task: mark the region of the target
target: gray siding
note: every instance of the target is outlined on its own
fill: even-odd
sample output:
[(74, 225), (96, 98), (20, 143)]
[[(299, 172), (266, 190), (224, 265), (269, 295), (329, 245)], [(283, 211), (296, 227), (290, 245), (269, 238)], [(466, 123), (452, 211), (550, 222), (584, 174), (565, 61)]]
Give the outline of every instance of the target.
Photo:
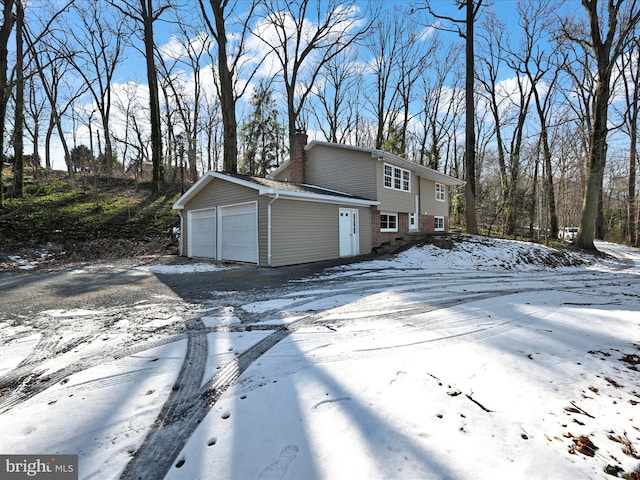
[(290, 181), (291, 175), (291, 170), (290, 166), (288, 166), (282, 170), (279, 174), (272, 177), (276, 180), (283, 181)]
[(420, 213), (424, 215), (426, 214), (434, 216), (440, 216), (447, 217), (449, 213), (448, 210), (448, 188), (450, 187), (445, 186), (445, 202), (437, 201), (435, 197), (435, 182), (432, 180), (421, 178), (420, 181)]
[(377, 190), (374, 181), (376, 177), (376, 167), (380, 162), (372, 158), (370, 153), (355, 151), (354, 150), (316, 145), (311, 150), (306, 152), (305, 183), (316, 185), (362, 197), (371, 200), (376, 200)]
[(368, 207), (358, 207), (359, 215), (359, 241), (360, 254), (366, 254), (370, 253), (373, 247), (372, 242), (371, 219), (371, 209)]
[(411, 191), (407, 192), (384, 187), (384, 162), (380, 160), (377, 164), (376, 174), (377, 198), (381, 203), (377, 209), (382, 212), (391, 212), (410, 213), (415, 211), (415, 196), (418, 192), (417, 187), (418, 183), (415, 173), (411, 171)]
[[(277, 200), (272, 205), (272, 251), (271, 266), (277, 266), (295, 264), (334, 259), (339, 257), (339, 205), (291, 200)], [(370, 211), (368, 207), (359, 207), (359, 214), (360, 238), (359, 246), (361, 254), (370, 253), (371, 247)]]
[(272, 266), (303, 263), (330, 259), (339, 258), (338, 205), (290, 200), (277, 200), (272, 205)]

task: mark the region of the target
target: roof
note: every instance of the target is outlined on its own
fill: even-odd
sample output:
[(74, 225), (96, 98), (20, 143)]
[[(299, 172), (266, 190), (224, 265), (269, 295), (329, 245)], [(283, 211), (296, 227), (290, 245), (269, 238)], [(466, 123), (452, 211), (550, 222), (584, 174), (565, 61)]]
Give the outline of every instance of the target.
[(186, 203), (215, 179), (219, 179), (257, 190), (259, 195), (266, 195), (270, 197), (284, 198), (327, 203), (370, 206), (379, 204), (380, 202), (367, 199), (343, 192), (336, 191), (313, 185), (300, 184), (225, 172), (208, 171), (174, 203), (173, 209), (178, 210), (184, 209)]
[[(350, 145), (333, 143), (313, 140), (305, 146), (305, 151), (309, 151), (318, 146), (349, 150), (370, 154), (373, 159), (379, 159), (415, 172), (420, 176), (450, 186), (455, 186), (464, 185), (465, 182), (457, 178), (408, 160), (397, 155), (381, 150)], [(287, 161), (270, 174), (274, 176), (289, 166), (289, 161)]]

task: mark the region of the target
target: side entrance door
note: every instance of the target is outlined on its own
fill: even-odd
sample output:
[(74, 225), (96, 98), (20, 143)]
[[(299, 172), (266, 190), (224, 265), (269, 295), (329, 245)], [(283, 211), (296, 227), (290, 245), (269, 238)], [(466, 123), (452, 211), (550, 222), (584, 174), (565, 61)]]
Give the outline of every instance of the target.
[(339, 208), (339, 247), (340, 257), (359, 255), (359, 232), (358, 209), (353, 209)]

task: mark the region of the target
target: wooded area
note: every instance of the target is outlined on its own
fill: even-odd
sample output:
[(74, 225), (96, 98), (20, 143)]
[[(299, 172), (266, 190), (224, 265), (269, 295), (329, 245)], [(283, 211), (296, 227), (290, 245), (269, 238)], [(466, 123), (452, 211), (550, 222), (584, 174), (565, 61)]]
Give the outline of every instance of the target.
[(25, 165), (38, 170), (64, 166), (70, 180), (79, 173), (110, 177), (123, 176), (149, 181), (156, 195), (175, 185), (186, 187), (209, 169), (265, 176), (286, 159), (291, 133), (304, 129), (312, 138), (386, 150), (467, 181), (467, 186), (452, 196), (452, 219), (472, 234), (478, 231), (546, 240), (566, 226), (580, 226), (576, 246), (593, 250), (593, 237), (639, 245), (637, 171), (638, 110), (640, 106), (640, 0), (514, 1), (507, 16), (486, 0), (456, 0), (445, 12), (443, 2), (365, 2), (329, 0), (200, 0), (196, 3), (161, 0), (34, 2), (4, 0), (0, 32), (0, 150), (3, 154), (0, 206), (11, 207), (11, 199), (22, 197)]

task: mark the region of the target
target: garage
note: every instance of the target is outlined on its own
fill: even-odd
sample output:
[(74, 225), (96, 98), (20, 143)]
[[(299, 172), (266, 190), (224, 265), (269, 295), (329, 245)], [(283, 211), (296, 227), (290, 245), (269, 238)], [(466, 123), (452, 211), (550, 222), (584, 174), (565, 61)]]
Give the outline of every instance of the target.
[(216, 245), (216, 208), (210, 208), (206, 209), (188, 211), (188, 228), (191, 233), (189, 237), (189, 247), (188, 245), (189, 256), (215, 259), (217, 254)]
[[(181, 231), (179, 250), (180, 255), (274, 267), (326, 260), (349, 254), (353, 255), (371, 249), (370, 228), (370, 207), (380, 203), (317, 187), (231, 173), (210, 171), (204, 174), (172, 207), (179, 211)], [(343, 230), (343, 245), (339, 245), (340, 232), (339, 211), (345, 214)]]
[(219, 226), (220, 252), (219, 259), (256, 263), (258, 263), (258, 236), (257, 213), (257, 202), (250, 202), (248, 203), (219, 207)]

